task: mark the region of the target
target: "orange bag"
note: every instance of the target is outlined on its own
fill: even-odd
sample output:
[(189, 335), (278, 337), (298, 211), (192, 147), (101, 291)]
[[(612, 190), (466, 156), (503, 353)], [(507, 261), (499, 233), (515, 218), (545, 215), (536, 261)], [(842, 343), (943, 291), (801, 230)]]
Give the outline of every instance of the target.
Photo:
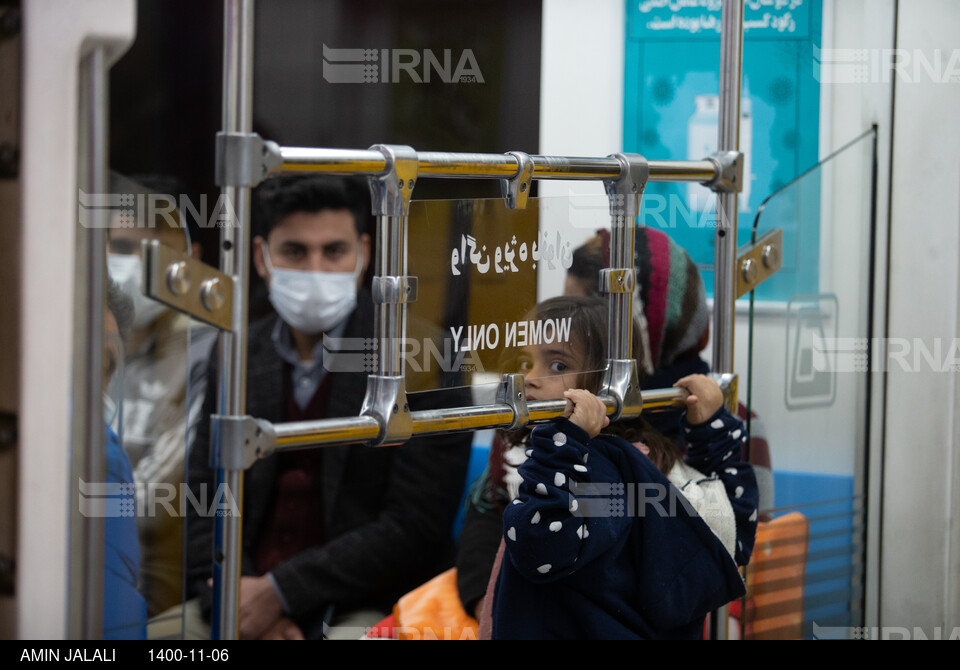
[(394, 607), (395, 639), (408, 640), (478, 640), (478, 622), (463, 609), (458, 593), (456, 568), (451, 568), (401, 597)]

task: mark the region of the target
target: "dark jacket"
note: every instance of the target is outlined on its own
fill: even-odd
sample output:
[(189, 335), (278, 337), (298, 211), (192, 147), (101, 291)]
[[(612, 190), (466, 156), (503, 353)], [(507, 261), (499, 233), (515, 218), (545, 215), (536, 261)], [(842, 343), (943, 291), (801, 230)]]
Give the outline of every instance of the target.
[[(505, 553), (494, 592), (492, 639), (696, 639), (701, 637), (705, 614), (743, 595), (744, 585), (733, 556), (666, 477), (636, 447), (620, 438), (602, 435), (591, 439), (577, 425), (564, 420), (533, 430), (530, 457), (518, 468), (523, 479), (518, 498), (506, 507), (503, 518)], [(685, 461), (710, 481), (720, 479), (731, 503), (736, 529), (736, 561), (742, 565), (749, 560), (756, 528), (757, 488), (750, 465), (739, 462), (739, 444), (745, 438), (741, 422), (723, 409), (703, 424), (689, 428), (691, 448)]]
[[(316, 447), (322, 456), (324, 544), (304, 551), (271, 570), (290, 608), (289, 614), (307, 631), (332, 604), (339, 612), (368, 607), (388, 611), (398, 597), (450, 565), (452, 554), (452, 525), (464, 485), (471, 444), (470, 433), (414, 439), (402, 445), (376, 448), (360, 445)], [(285, 421), (284, 365), (270, 337), (278, 317), (271, 315), (249, 326), (246, 382), (248, 415), (278, 423)], [(275, 455), (257, 461), (244, 475), (242, 575), (255, 575), (253, 552), (271, 514), (276, 492), (277, 466)], [(213, 519), (193, 515), (188, 520), (188, 596), (199, 595), (204, 612), (209, 612), (210, 589), (206, 585), (212, 567)], [(359, 416), (366, 388), (366, 374), (330, 371), (327, 418)], [(190, 456), (190, 484), (196, 495), (202, 482), (213, 495), (215, 474), (209, 467), (209, 415), (215, 411), (216, 377), (210, 378), (204, 413)], [(373, 337), (373, 306), (369, 294), (362, 293), (345, 329), (344, 338)], [(469, 405), (469, 396), (454, 392), (444, 394), (445, 406)], [(410, 395), (411, 411), (438, 406)]]

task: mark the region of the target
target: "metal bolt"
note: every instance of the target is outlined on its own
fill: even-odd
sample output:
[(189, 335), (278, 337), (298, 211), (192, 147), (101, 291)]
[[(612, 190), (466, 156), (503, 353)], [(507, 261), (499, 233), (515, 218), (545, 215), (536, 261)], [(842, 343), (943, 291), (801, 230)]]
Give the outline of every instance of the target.
[(761, 258), (763, 266), (768, 269), (773, 269), (779, 262), (779, 249), (773, 245), (764, 245)]
[(187, 293), (191, 285), (189, 269), (186, 263), (181, 261), (172, 264), (167, 268), (166, 277), (167, 286), (171, 293), (177, 296), (182, 296)]
[(220, 309), (225, 303), (225, 298), (223, 288), (219, 278), (212, 278), (204, 281), (201, 285), (201, 302), (208, 311), (215, 311)]
[(745, 259), (741, 266), (741, 274), (743, 281), (748, 284), (752, 284), (758, 279), (759, 270), (756, 263), (751, 259)]

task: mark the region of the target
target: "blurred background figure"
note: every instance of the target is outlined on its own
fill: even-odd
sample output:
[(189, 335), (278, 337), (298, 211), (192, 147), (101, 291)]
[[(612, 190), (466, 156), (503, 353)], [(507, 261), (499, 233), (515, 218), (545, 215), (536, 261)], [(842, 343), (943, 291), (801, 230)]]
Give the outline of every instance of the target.
[[(642, 226), (636, 228), (635, 256), (636, 286), (633, 312), (639, 321), (645, 360), (639, 361), (642, 389), (669, 388), (680, 378), (693, 374), (708, 374), (711, 368), (701, 356), (709, 341), (710, 310), (707, 306), (703, 281), (699, 270), (688, 253), (668, 235), (654, 228)], [(575, 250), (565, 283), (565, 295), (599, 295), (599, 271), (609, 267), (610, 232), (604, 229)], [(738, 402), (737, 415), (749, 425), (750, 442), (744, 446), (744, 460), (753, 465), (760, 492), (760, 517), (774, 506), (774, 488), (769, 447), (761, 420), (754, 412), (748, 419), (746, 405)], [(682, 446), (685, 440), (679, 428), (679, 408), (644, 414), (653, 426)]]
[[(138, 589), (140, 565), (140, 551), (136, 522), (133, 515), (104, 514), (103, 639), (146, 639), (146, 603)], [(105, 437), (106, 484), (117, 484), (133, 489), (134, 479), (130, 462), (121, 445), (118, 435), (111, 426), (114, 421), (118, 402), (107, 393), (112, 381), (123, 381), (123, 339), (129, 332), (134, 316), (133, 301), (120, 288), (116, 282), (110, 281), (107, 286), (106, 307), (104, 311), (103, 386), (106, 430)], [(132, 490), (129, 495), (121, 495), (122, 499), (132, 501)]]
[(151, 617), (181, 602), (183, 597), (183, 519), (186, 448), (198, 422), (207, 379), (206, 368), (216, 338), (216, 331), (143, 295), (141, 241), (153, 240), (199, 259), (203, 251), (189, 230), (179, 206), (185, 189), (175, 177), (156, 175), (129, 178), (113, 173), (111, 177), (111, 194), (125, 196), (136, 206), (134, 217), (126, 210), (116, 214), (109, 229), (108, 272), (134, 304), (135, 312), (126, 337), (121, 409), (114, 423), (132, 465), (137, 495), (137, 521), (141, 546), (140, 586)]

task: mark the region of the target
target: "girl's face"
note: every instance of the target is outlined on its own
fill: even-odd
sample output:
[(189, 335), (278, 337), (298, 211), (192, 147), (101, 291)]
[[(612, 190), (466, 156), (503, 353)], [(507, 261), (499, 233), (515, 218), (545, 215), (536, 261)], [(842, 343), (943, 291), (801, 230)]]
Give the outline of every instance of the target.
[(548, 344), (528, 346), (524, 348), (520, 358), (518, 371), (524, 375), (526, 397), (527, 401), (562, 399), (564, 391), (577, 387), (580, 374), (585, 371), (585, 362), (575, 342), (559, 344)]

